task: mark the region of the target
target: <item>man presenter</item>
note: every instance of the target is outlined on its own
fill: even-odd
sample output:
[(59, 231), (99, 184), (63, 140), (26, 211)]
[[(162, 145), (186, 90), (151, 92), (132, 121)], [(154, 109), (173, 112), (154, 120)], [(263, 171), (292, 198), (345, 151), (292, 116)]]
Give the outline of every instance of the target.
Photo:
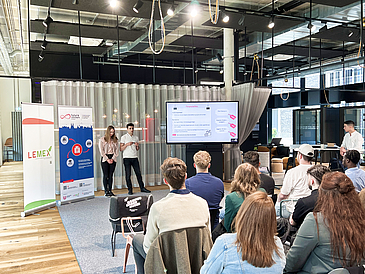
[(123, 162), (125, 169), (126, 177), (126, 181), (128, 189), (128, 195), (133, 195), (133, 188), (131, 180), (131, 167), (133, 166), (134, 171), (136, 175), (141, 192), (145, 192), (147, 193), (152, 192), (145, 188), (143, 182), (138, 158), (139, 144), (139, 140), (137, 136), (133, 135), (134, 131), (134, 124), (130, 122), (127, 126), (127, 133), (121, 137), (120, 146), (120, 150), (123, 151)]

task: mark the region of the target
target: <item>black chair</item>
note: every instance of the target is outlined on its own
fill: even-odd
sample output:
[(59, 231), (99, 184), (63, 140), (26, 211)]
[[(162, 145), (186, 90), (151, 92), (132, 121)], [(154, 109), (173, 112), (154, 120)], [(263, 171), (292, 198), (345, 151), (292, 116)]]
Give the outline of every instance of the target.
[(297, 158), (291, 157), (289, 157), (288, 160), (286, 167), (285, 174), (286, 174), (289, 168), (290, 165), (293, 169), (296, 165), (295, 160)]
[(115, 246), (117, 233), (122, 233), (123, 231), (123, 236), (128, 234), (144, 233), (150, 208), (153, 203), (153, 198), (152, 193), (148, 195), (136, 195), (132, 196), (120, 197), (114, 196), (110, 198), (109, 219), (111, 223), (113, 231), (111, 237), (112, 255), (114, 258), (115, 252)]

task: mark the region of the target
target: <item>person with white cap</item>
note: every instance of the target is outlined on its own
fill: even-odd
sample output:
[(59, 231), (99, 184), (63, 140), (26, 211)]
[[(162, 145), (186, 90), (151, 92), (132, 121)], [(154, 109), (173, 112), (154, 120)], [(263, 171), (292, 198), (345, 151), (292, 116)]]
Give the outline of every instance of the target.
[[(286, 199), (297, 200), (300, 198), (306, 197), (310, 195), (311, 191), (308, 186), (308, 177), (307, 170), (312, 166), (310, 161), (311, 161), (314, 155), (314, 151), (312, 146), (308, 144), (303, 144), (298, 148), (297, 159), (300, 164), (296, 167), (289, 170), (285, 175), (282, 187), (278, 196), (278, 199), (276, 207), (278, 209), (280, 205), (280, 201)], [(290, 213), (294, 209), (295, 203), (285, 205), (287, 209)]]

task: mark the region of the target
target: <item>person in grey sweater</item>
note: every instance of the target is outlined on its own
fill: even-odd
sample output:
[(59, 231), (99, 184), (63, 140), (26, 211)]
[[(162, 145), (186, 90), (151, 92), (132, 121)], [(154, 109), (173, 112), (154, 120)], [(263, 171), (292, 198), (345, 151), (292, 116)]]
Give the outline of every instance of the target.
[(170, 193), (162, 199), (154, 203), (151, 207), (148, 219), (145, 235), (138, 234), (133, 237), (133, 251), (138, 274), (144, 273), (144, 264), (147, 253), (152, 243), (161, 233), (184, 228), (197, 227), (207, 227), (210, 231), (210, 215), (207, 202), (202, 198), (197, 196), (189, 191), (185, 186), (186, 172), (187, 168), (185, 163), (181, 159), (168, 157), (163, 163), (160, 168), (163, 176), (163, 181), (170, 187)]

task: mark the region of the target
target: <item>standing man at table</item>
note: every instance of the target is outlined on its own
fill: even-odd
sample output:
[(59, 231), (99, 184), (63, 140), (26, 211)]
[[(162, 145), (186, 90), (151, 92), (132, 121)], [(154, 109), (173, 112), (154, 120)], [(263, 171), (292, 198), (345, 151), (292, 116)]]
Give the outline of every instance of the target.
[(134, 171), (136, 175), (141, 192), (151, 193), (151, 191), (145, 188), (142, 178), (140, 168), (138, 157), (139, 144), (139, 140), (137, 136), (133, 135), (134, 131), (134, 124), (130, 122), (127, 126), (127, 133), (121, 137), (120, 146), (120, 150), (123, 151), (123, 163), (125, 168), (126, 176), (126, 181), (128, 189), (128, 195), (133, 195), (133, 189), (131, 179), (131, 167), (133, 166)]
[(360, 152), (361, 152), (364, 141), (362, 135), (354, 129), (354, 121), (350, 120), (344, 122), (344, 129), (346, 133), (343, 139), (343, 141), (341, 145), (340, 151), (341, 157), (342, 155), (343, 157), (347, 150), (356, 150)]

